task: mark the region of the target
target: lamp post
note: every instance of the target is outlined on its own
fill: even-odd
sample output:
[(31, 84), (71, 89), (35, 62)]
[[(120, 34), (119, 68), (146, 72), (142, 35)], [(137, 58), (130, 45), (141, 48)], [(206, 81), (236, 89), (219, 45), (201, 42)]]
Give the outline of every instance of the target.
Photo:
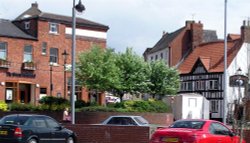
[(65, 49), (64, 52), (62, 54), (64, 61), (64, 99), (66, 99), (66, 86), (67, 88), (66, 84), (67, 86), (66, 81), (66, 64), (68, 55), (69, 55), (66, 51)]
[(50, 67), (50, 96), (52, 96), (53, 87), (52, 74), (53, 69), (52, 66), (53, 68), (53, 63), (51, 61), (49, 65)]
[(71, 103), (71, 123), (74, 124), (75, 124), (75, 55), (76, 43), (75, 45), (76, 38), (75, 34), (76, 22), (75, 10), (77, 10), (79, 12), (83, 12), (85, 9), (84, 5), (82, 5), (81, 0), (79, 0), (79, 2), (76, 6), (75, 4), (75, 0), (73, 0), (72, 15), (72, 70), (71, 68), (72, 76), (71, 95), (71, 99), (70, 97)]

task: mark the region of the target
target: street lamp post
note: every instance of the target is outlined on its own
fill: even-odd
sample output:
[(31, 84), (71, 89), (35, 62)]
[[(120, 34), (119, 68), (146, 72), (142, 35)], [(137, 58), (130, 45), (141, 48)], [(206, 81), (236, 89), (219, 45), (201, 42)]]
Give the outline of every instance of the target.
[(49, 65), (50, 67), (50, 96), (52, 96), (53, 87), (52, 74), (53, 69), (52, 66), (53, 68), (53, 63), (51, 61)]
[(79, 2), (76, 6), (75, 4), (75, 0), (73, 0), (72, 17), (72, 70), (71, 68), (72, 76), (71, 95), (71, 99), (70, 97), (71, 103), (71, 123), (74, 124), (75, 124), (75, 55), (76, 43), (75, 45), (76, 38), (75, 34), (76, 22), (75, 10), (77, 10), (79, 12), (83, 12), (85, 9), (84, 5), (82, 5), (81, 0), (79, 0)]
[(62, 54), (64, 61), (64, 99), (66, 99), (66, 89), (67, 87), (66, 84), (67, 86), (66, 81), (66, 64), (68, 55), (69, 55), (66, 51), (65, 49), (64, 52)]

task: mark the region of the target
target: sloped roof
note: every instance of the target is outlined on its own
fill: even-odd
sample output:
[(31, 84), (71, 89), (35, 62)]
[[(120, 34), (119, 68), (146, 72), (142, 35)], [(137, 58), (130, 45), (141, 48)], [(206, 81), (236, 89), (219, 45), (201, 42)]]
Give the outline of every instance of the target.
[(241, 37), (241, 35), (237, 34), (228, 34), (228, 37), (226, 37), (230, 40), (234, 40), (242, 38)]
[(0, 19), (0, 36), (4, 37), (17, 38), (28, 39), (35, 40), (36, 38), (29, 35), (24, 32), (14, 25), (11, 21), (3, 19)]
[[(224, 41), (215, 41), (217, 42), (212, 42), (204, 44), (202, 44), (195, 48), (192, 53), (190, 53), (186, 59), (182, 62), (178, 68), (181, 74), (186, 74), (190, 73), (195, 63), (198, 59), (200, 59), (208, 72), (223, 72), (224, 70)], [(235, 40), (231, 41), (228, 41), (227, 46), (228, 47), (227, 54), (227, 65), (228, 67), (238, 52), (242, 44), (242, 41), (240, 40)]]
[[(31, 5), (33, 6), (27, 10), (17, 17), (15, 20), (16, 21), (27, 19), (38, 18), (42, 20), (47, 20), (61, 23), (69, 25), (73, 24), (72, 23), (72, 17), (70, 16), (66, 16), (55, 14), (44, 12), (43, 12), (39, 9), (38, 8), (38, 4), (36, 3)], [(81, 18), (76, 18), (76, 25), (90, 27), (104, 30), (108, 30), (109, 28), (108, 26), (95, 22)]]
[(153, 53), (155, 52), (163, 49), (169, 47), (170, 43), (186, 28), (184, 27), (181, 28), (176, 31), (171, 33), (167, 33), (162, 36), (162, 37), (150, 51), (147, 52), (149, 53)]
[(203, 30), (203, 37), (202, 42), (204, 43), (208, 42), (217, 41), (218, 39), (217, 34), (215, 30)]

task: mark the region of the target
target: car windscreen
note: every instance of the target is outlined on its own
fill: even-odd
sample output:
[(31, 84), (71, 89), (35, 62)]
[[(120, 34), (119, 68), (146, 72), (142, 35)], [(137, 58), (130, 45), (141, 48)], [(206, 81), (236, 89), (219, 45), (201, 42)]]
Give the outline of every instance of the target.
[(29, 117), (27, 116), (9, 116), (5, 117), (0, 120), (0, 124), (10, 124), (19, 125), (23, 125), (28, 121)]
[(140, 125), (144, 125), (148, 124), (148, 120), (147, 122), (144, 118), (140, 117), (136, 117), (134, 118)]
[(177, 121), (173, 123), (170, 127), (171, 128), (184, 128), (197, 129), (201, 129), (205, 123), (205, 121)]

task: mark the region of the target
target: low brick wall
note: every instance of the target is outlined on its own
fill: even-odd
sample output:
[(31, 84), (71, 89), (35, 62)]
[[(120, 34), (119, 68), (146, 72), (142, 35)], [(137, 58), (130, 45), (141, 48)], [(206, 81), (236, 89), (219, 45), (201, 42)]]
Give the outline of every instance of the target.
[(149, 127), (125, 126), (111, 126), (93, 125), (77, 124), (73, 125), (69, 124), (67, 124), (64, 126), (76, 132), (77, 136), (78, 143), (148, 143), (149, 141)]
[(244, 133), (244, 138), (246, 141), (246, 143), (250, 143), (250, 130), (245, 130)]

